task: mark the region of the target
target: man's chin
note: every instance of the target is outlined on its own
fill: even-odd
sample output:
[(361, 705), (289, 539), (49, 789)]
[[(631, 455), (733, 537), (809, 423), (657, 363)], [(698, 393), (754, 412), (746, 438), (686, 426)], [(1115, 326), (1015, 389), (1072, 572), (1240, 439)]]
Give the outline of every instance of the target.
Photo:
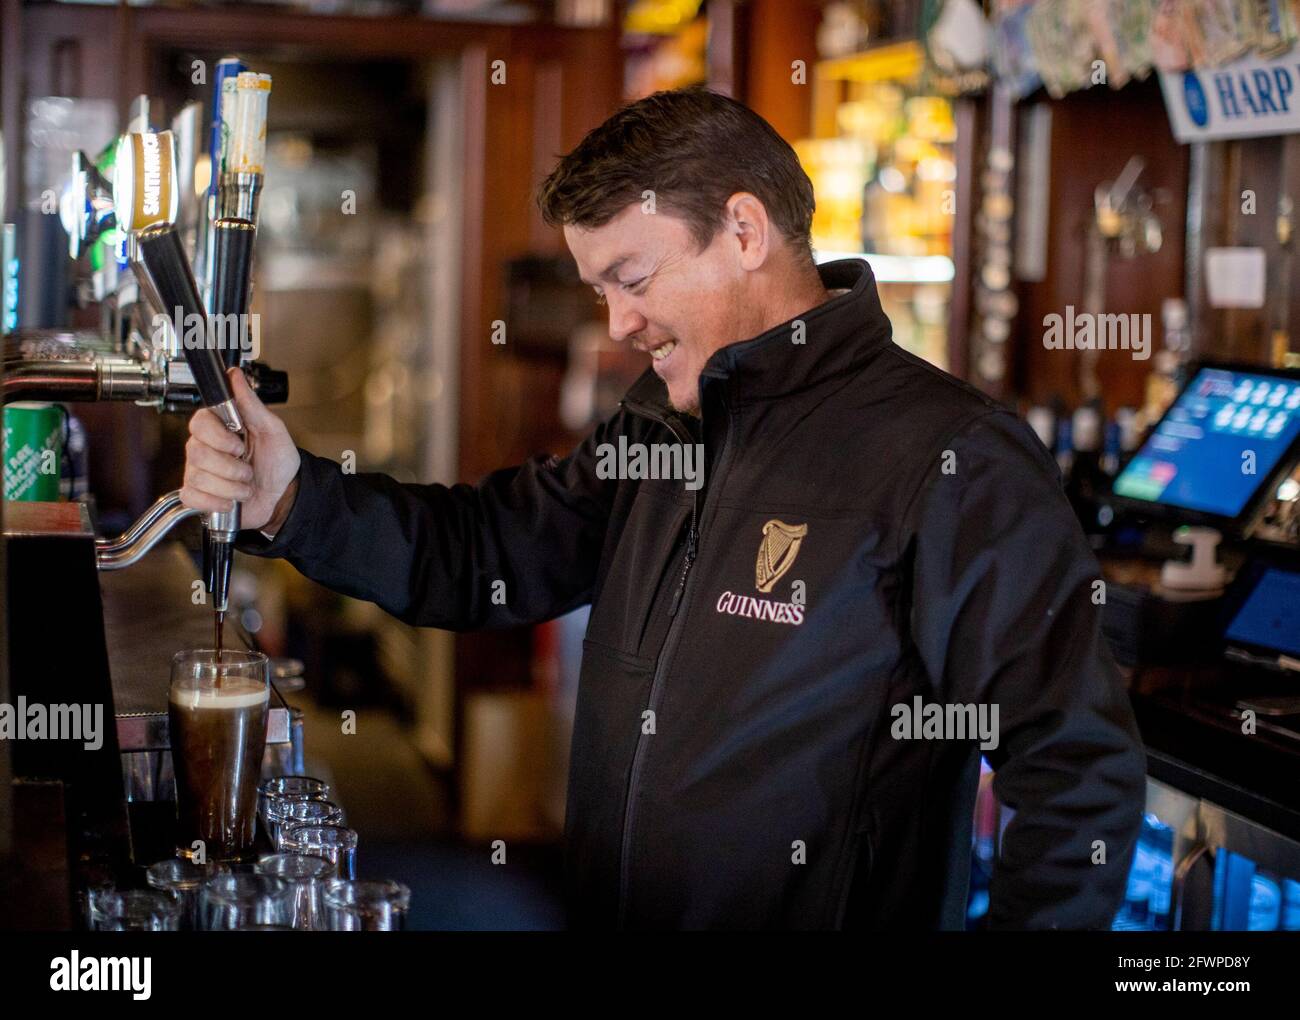
[(680, 400), (674, 397), (670, 391), (669, 398), (669, 406), (678, 414), (697, 418), (700, 417), (700, 413), (698, 397), (684, 398)]
[(681, 377), (685, 374), (689, 374), (689, 366), (675, 364), (670, 366), (667, 372), (659, 377), (665, 386), (669, 405), (677, 414), (700, 418), (699, 395), (699, 372), (694, 373), (689, 382)]

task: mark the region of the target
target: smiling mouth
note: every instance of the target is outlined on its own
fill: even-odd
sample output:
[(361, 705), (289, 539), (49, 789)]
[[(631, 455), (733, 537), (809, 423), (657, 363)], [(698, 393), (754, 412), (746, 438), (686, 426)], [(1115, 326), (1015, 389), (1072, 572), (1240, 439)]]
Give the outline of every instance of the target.
[(659, 362), (667, 358), (677, 346), (677, 340), (670, 340), (648, 352), (654, 361)]

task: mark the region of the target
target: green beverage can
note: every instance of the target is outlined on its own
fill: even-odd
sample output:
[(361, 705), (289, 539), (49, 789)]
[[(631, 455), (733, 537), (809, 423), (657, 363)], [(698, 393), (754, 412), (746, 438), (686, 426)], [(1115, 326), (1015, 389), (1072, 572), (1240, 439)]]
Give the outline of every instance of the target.
[(65, 420), (64, 409), (55, 403), (19, 402), (4, 406), (3, 416), (4, 482), (4, 498), (8, 500), (29, 501), (57, 501), (60, 497)]

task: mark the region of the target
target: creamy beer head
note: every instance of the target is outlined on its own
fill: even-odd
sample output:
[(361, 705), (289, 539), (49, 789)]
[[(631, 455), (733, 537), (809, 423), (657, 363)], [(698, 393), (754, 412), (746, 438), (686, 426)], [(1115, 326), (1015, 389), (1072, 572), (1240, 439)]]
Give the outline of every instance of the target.
[(210, 679), (196, 679), (192, 685), (173, 684), (168, 699), (179, 708), (193, 710), (225, 710), (229, 711), (261, 705), (269, 701), (269, 689), (265, 683), (248, 677), (235, 676), (223, 678), (219, 687)]

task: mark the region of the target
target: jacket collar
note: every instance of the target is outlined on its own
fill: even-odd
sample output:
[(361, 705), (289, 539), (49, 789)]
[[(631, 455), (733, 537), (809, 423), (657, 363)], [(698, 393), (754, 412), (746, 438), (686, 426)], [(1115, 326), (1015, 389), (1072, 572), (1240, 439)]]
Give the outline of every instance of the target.
[[(855, 371), (891, 340), (891, 326), (880, 305), (872, 270), (864, 259), (843, 259), (818, 266), (824, 286), (829, 290), (848, 288), (850, 292), (833, 297), (820, 305), (753, 338), (731, 344), (714, 353), (702, 370), (701, 389), (718, 381), (730, 406), (779, 398)], [(668, 402), (666, 386), (650, 367), (626, 392), (623, 402), (630, 410), (666, 420), (675, 416)], [(794, 343), (794, 324), (797, 318), (804, 323), (803, 343)]]

